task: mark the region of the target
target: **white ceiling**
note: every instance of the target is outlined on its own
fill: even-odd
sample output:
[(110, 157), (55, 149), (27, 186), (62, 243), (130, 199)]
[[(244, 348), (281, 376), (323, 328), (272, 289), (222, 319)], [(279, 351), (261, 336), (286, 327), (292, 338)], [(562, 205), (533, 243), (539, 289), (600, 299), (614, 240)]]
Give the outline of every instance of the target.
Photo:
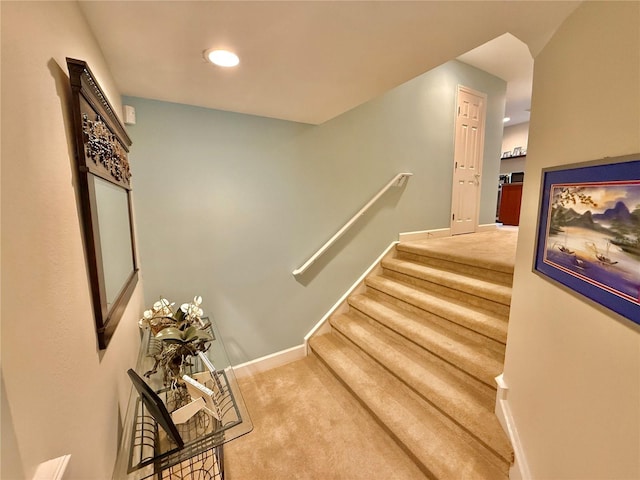
[[(526, 71), (530, 76), (531, 55), (523, 65), (511, 63), (527, 52), (522, 40), (535, 57), (556, 29), (580, 2), (572, 1), (273, 1), (81, 1), (81, 6), (111, 69), (112, 74), (122, 94), (314, 124), (320, 124), (405, 82), (455, 57), (509, 80), (508, 90), (524, 90), (514, 85)], [(233, 69), (215, 67), (204, 60), (203, 51), (212, 47), (231, 49), (240, 56), (241, 64)], [(469, 51), (507, 32), (512, 33), (473, 52)], [(524, 87), (530, 97), (530, 85)]]

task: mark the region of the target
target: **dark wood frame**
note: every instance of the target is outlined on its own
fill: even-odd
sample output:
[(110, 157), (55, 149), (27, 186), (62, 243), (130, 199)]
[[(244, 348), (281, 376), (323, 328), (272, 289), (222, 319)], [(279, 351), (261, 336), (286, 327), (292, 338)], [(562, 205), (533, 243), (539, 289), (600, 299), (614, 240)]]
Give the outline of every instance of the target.
[[(100, 349), (106, 349), (132, 295), (138, 280), (138, 270), (133, 223), (130, 180), (131, 176), (128, 159), (129, 148), (132, 142), (85, 61), (67, 58), (72, 94), (72, 104), (76, 159), (79, 173), (78, 178), (87, 258), (98, 343)], [(94, 182), (96, 176), (123, 189), (127, 195), (132, 254), (132, 271), (117, 295), (111, 307), (107, 306), (106, 289)]]

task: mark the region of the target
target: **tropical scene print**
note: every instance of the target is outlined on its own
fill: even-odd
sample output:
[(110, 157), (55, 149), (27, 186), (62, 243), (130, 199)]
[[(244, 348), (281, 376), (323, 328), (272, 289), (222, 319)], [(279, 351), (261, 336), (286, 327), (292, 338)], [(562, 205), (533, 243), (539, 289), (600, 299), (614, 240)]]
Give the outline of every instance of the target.
[(640, 180), (617, 182), (602, 182), (575, 184), (551, 184), (543, 262), (640, 306)]

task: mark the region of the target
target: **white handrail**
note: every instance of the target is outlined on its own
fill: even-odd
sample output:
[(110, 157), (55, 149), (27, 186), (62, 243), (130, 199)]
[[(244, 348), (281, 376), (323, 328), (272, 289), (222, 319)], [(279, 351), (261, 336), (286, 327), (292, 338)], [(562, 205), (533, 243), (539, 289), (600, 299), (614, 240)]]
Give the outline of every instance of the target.
[(363, 215), (386, 191), (393, 186), (403, 186), (407, 178), (413, 175), (412, 173), (399, 173), (390, 181), (362, 208), (335, 234), (312, 256), (301, 266), (292, 272), (294, 276), (302, 274), (326, 251), (357, 221), (359, 217)]

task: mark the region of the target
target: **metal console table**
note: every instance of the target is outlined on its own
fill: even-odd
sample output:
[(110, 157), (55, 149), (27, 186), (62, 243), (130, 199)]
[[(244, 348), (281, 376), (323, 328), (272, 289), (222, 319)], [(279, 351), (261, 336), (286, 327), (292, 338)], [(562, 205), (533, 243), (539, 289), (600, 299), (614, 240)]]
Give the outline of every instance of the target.
[[(180, 449), (150, 415), (134, 388), (130, 396), (122, 437), (113, 476), (113, 480), (139, 480), (144, 479), (171, 480), (224, 480), (224, 463), (223, 444), (250, 432), (253, 427), (216, 326), (212, 321), (211, 328), (213, 339), (206, 355), (216, 368), (216, 373), (207, 384), (215, 393), (215, 402), (218, 407), (218, 419), (204, 411), (200, 411), (184, 424), (175, 425), (185, 445)], [(145, 379), (149, 385), (159, 396), (170, 412), (181, 406), (186, 397), (162, 385), (162, 374), (158, 372)], [(135, 372), (142, 376), (153, 367), (154, 361), (149, 355), (157, 345), (148, 328), (144, 334)], [(191, 374), (205, 371), (205, 367), (197, 356), (192, 358)]]

